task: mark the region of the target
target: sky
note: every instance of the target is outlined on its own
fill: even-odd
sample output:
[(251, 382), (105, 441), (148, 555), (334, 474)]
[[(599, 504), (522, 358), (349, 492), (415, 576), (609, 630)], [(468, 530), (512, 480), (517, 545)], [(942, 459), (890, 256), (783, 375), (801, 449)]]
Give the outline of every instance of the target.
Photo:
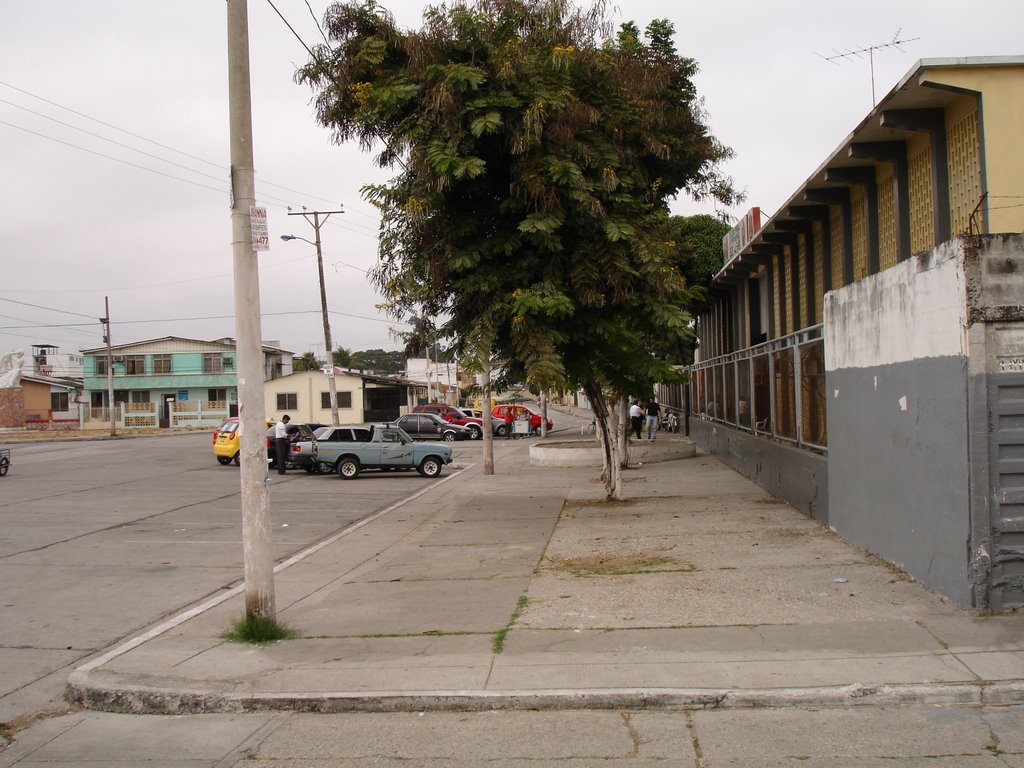
[[(209, 340), (235, 336), (228, 168), (226, 4), (223, 0), (35, 0), (0, 0), (0, 353), (50, 343), (66, 353), (100, 346), (107, 300), (114, 345), (172, 336)], [(608, 6), (613, 22), (634, 21), (642, 28), (655, 17), (674, 23), (678, 51), (700, 63), (695, 81), (713, 134), (736, 154), (724, 167), (748, 199), (728, 213), (736, 218), (755, 205), (770, 217), (872, 109), (872, 70), (877, 103), (922, 59), (1023, 54), (1024, 1), (977, 0), (969, 6), (950, 0), (861, 0), (855, 3), (802, 0), (707, 2), (635, 0), (628, 6)], [(248, 0), (256, 201), (267, 209), (272, 249), (259, 255), (263, 338), (299, 355), (324, 350), (315, 247), (301, 240), (281, 241), (283, 233), (314, 240), (313, 225), (287, 211), (345, 209), (321, 227), (326, 292), (334, 345), (354, 350), (401, 348), (394, 334), (405, 327), (377, 309), (381, 301), (365, 274), (376, 263), (378, 216), (362, 197), (361, 187), (391, 178), (354, 144), (338, 145), (315, 119), (310, 90), (294, 82), (294, 73), (309, 57), (300, 39), (311, 46), (322, 39), (318, 23), (329, 3), (324, 0)], [(423, 4), (410, 0), (379, 0), (405, 28), (420, 28)], [(682, 193), (673, 205), (676, 214), (715, 213)], [(873, 52), (826, 60), (877, 46)]]

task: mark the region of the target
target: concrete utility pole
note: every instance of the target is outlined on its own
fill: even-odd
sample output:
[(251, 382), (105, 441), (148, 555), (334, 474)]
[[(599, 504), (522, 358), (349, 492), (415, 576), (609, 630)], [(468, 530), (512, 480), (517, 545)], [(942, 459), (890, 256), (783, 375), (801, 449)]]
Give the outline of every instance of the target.
[(108, 414), (110, 422), (110, 436), (116, 437), (116, 422), (114, 414), (113, 373), (113, 363), (109, 306), (109, 297), (105, 297), (105, 316), (100, 320), (104, 325), (104, 339), (106, 345), (108, 408)]
[[(335, 211), (289, 212), (288, 216), (302, 215), (314, 228), (317, 259), (324, 339), (327, 359), (325, 364), (331, 369), (329, 373), (325, 370), (328, 379), (331, 405), (332, 425), (336, 426), (340, 425), (334, 369), (333, 351), (326, 296), (320, 230), (322, 224), (333, 214), (344, 214), (344, 209)], [(282, 239), (295, 239), (291, 236), (282, 236)], [(324, 216), (322, 223), (319, 217)]]
[(267, 462), (266, 458), (263, 362), (258, 265), (253, 245), (250, 209), (255, 206), (247, 9), (247, 0), (227, 0), (229, 116), (232, 208), (231, 212), (239, 408), (241, 434), (240, 459), (243, 550), (246, 617), (276, 622)]

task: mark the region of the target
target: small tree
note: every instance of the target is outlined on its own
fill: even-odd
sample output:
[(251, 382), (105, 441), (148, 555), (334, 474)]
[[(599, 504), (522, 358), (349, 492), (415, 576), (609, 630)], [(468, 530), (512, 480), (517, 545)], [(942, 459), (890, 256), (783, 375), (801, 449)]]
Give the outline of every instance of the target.
[(397, 318), (412, 310), (432, 318), (447, 318), (439, 332), (461, 353), (481, 328), (505, 366), (503, 375), (546, 386), (582, 386), (591, 400), (606, 450), (606, 480), (611, 495), (622, 495), (608, 429), (608, 394), (643, 391), (675, 375), (665, 352), (693, 333), (687, 307), (695, 298), (674, 261), (674, 248), (663, 236), (670, 200), (681, 189), (730, 204), (734, 191), (718, 165), (731, 154), (709, 133), (691, 79), (697, 63), (675, 53), (670, 22), (652, 21), (643, 36), (629, 23), (612, 39), (602, 4), (583, 12), (564, 0), (488, 0), (428, 8), (422, 31), (400, 31), (389, 14), (372, 1), (333, 4), (324, 17), (332, 45), (322, 45), (298, 77), (315, 88), (318, 117), (340, 140), (357, 139), (366, 149), (377, 148), (380, 165), (400, 168), (392, 182), (367, 189), (367, 195), (382, 210), (381, 262), (374, 276)]
[(321, 362), (313, 351), (307, 351), (299, 358), (293, 362), (293, 367), (296, 372), (315, 370), (321, 368)]

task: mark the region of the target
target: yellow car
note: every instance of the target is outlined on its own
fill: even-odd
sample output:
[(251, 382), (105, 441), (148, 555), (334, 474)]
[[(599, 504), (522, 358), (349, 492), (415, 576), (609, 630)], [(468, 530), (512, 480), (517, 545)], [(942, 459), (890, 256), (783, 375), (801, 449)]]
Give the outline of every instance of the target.
[[(213, 453), (221, 465), (227, 465), (233, 463), (237, 466), (239, 462), (239, 454), (240, 448), (238, 436), (239, 422), (238, 417), (228, 417), (213, 434)], [(267, 428), (273, 427), (277, 423), (273, 420), (266, 420)]]

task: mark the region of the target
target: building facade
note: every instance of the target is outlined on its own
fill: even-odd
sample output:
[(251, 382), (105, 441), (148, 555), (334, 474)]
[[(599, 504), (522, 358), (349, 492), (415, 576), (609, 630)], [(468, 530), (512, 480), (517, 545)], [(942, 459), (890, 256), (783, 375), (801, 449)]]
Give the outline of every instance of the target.
[[(122, 428), (172, 428), (217, 426), (225, 417), (237, 415), (238, 403), (235, 343), (230, 339), (206, 341), (174, 337), (164, 338), (115, 346), (108, 352), (106, 347), (84, 350), (84, 396), (87, 400), (85, 427), (100, 429), (109, 426), (108, 369), (112, 371), (114, 417)], [(264, 380), (272, 380), (291, 373), (291, 353), (270, 345), (263, 345)]]
[(775, 214), (727, 240), (726, 264), (715, 278), (709, 308), (698, 320), (699, 356), (687, 390), (666, 388), (661, 397), (671, 405), (688, 401), (689, 429), (698, 443), (847, 538), (890, 561), (962, 605), (981, 612), (1024, 606), (1024, 384), (1024, 155), (1017, 146), (1024, 131), (1024, 58), (922, 60), (881, 102)]
[[(426, 396), (427, 384), (403, 378), (365, 374), (335, 367), (335, 387), (338, 399), (339, 421), (344, 424), (391, 421), (408, 411)], [(265, 383), (265, 412), (268, 418), (278, 418), (287, 413), (293, 422), (332, 424), (329, 382), (324, 372), (319, 370), (297, 372)]]

